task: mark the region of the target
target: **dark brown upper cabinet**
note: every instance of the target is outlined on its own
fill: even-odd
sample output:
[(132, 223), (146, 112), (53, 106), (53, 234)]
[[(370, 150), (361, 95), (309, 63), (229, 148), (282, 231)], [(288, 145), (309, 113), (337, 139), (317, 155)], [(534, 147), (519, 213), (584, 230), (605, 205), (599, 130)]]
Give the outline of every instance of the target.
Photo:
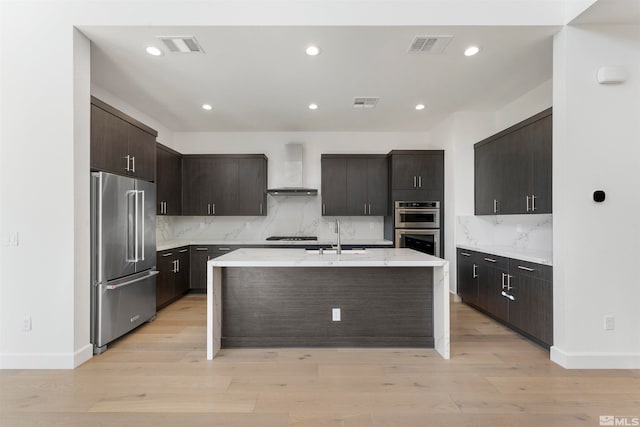
[(261, 154), (254, 155), (183, 155), (182, 166), (182, 215), (207, 216), (215, 215), (222, 216), (264, 216), (267, 212), (266, 206), (267, 172), (267, 157)]
[(475, 215), (552, 213), (552, 112), (550, 108), (474, 145), (475, 157)]
[(182, 158), (181, 154), (161, 144), (157, 144), (156, 153), (156, 185), (157, 215), (181, 215), (182, 211)]
[(391, 162), (391, 198), (393, 202), (398, 201), (440, 201), (442, 210), (444, 195), (444, 150), (394, 150), (390, 152)]
[(156, 164), (156, 142), (157, 132), (149, 127), (94, 97), (91, 97), (91, 137), (90, 160), (91, 169), (129, 176), (149, 181), (154, 181)]
[(333, 216), (383, 216), (388, 215), (388, 160), (386, 155), (356, 155), (324, 154), (321, 157), (321, 172), (322, 214)]

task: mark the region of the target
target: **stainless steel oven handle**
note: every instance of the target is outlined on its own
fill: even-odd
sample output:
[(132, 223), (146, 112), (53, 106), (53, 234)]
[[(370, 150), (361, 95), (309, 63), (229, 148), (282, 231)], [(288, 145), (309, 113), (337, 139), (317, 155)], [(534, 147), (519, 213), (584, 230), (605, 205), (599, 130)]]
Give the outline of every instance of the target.
[(106, 288), (108, 290), (112, 290), (116, 289), (133, 284), (159, 274), (159, 271), (151, 271), (146, 275), (142, 277), (129, 281), (116, 285), (107, 285)]

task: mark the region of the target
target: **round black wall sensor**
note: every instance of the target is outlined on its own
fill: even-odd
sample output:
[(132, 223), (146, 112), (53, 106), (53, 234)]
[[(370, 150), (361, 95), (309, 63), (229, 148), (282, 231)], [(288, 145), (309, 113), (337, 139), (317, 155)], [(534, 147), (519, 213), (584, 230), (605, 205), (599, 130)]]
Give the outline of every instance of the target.
[(603, 202), (605, 199), (605, 192), (600, 190), (596, 190), (598, 191), (594, 191), (593, 196), (593, 200), (596, 202)]

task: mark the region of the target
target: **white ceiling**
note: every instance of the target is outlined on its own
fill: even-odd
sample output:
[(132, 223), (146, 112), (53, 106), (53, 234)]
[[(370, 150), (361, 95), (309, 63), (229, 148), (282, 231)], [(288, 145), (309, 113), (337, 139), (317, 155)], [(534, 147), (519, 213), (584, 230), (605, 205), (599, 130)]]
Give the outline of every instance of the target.
[(571, 24), (640, 24), (640, 0), (599, 0), (592, 5), (584, 12), (571, 22)]
[[(92, 40), (92, 82), (158, 120), (173, 131), (426, 131), (455, 110), (493, 111), (552, 77), (552, 36), (558, 29), (553, 27), (340, 27), (230, 26), (226, 27), (83, 27), (82, 31)], [(408, 54), (408, 49), (415, 35), (454, 35), (453, 39), (443, 54)], [(206, 54), (170, 54), (156, 37), (164, 35), (195, 35)], [(353, 98), (364, 97), (381, 97), (376, 109), (352, 109)], [(154, 45), (166, 51), (164, 56), (152, 57), (145, 53), (145, 46)], [(473, 57), (464, 57), (463, 52), (471, 43), (480, 46), (481, 52)], [(321, 55), (308, 57), (304, 51), (309, 43), (321, 47)], [(200, 108), (203, 103), (210, 103), (215, 108), (208, 113)], [(426, 103), (426, 110), (416, 112), (414, 108), (417, 103)], [(312, 102), (320, 106), (315, 112), (306, 107)]]

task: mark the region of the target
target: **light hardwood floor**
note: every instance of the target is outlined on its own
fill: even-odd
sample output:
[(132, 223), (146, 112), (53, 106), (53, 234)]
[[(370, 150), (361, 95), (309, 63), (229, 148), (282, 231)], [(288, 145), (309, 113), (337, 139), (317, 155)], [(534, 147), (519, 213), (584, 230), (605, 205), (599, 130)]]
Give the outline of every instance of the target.
[(0, 371), (0, 426), (410, 426), (599, 426), (599, 415), (640, 416), (640, 371), (599, 371), (565, 370), (549, 361), (547, 352), (481, 314), (460, 303), (451, 304), (452, 360), (444, 361), (434, 350), (404, 349), (286, 349), (225, 350), (213, 361), (206, 361), (205, 348), (206, 299), (204, 295), (189, 295), (160, 312), (156, 320), (110, 346), (108, 351), (73, 371)]

